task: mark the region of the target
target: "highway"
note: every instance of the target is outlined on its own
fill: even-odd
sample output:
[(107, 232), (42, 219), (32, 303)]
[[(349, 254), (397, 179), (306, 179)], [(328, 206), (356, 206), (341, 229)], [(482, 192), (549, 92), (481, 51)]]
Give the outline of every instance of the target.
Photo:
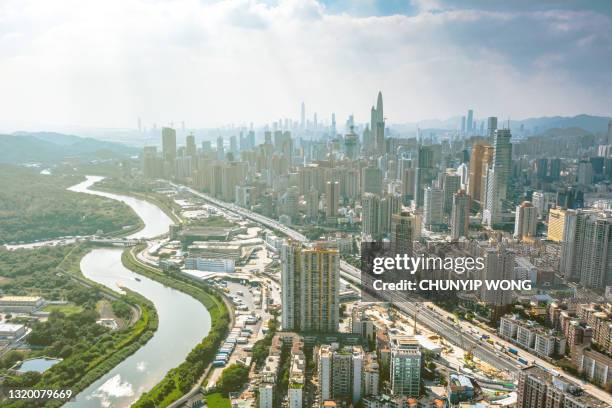
[[(438, 308), (431, 310), (426, 307), (420, 307), (413, 303), (409, 303), (399, 294), (392, 297), (394, 307), (405, 314), (412, 320), (418, 308), (417, 320), (425, 326), (433, 330), (451, 343), (464, 349), (472, 348), (472, 352), (476, 357), (516, 378), (521, 367), (520, 363), (513, 357), (497, 350), (493, 345), (476, 339), (469, 331), (474, 329), (483, 334), (483, 329), (464, 321), (457, 323), (450, 322), (446, 317), (450, 315)], [(186, 191), (216, 206), (240, 215), (300, 242), (308, 242), (307, 237), (279, 222), (231, 203), (225, 202), (185, 186), (169, 183), (181, 191)], [(518, 348), (520, 356), (545, 368), (552, 372), (561, 372), (559, 368), (498, 337), (493, 332), (488, 332), (492, 339), (508, 347)], [(603, 390), (591, 384), (585, 382), (563, 371), (563, 376), (572, 381), (594, 396), (612, 405), (612, 397)], [(359, 286), (361, 285), (361, 271), (348, 263), (340, 260), (340, 271), (341, 277)]]

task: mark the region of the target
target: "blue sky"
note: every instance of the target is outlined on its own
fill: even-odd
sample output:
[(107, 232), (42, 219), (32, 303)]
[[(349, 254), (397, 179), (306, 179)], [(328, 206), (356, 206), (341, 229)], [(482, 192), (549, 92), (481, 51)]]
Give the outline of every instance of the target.
[(366, 122), (377, 92), (382, 89), (388, 121), (398, 123), (460, 115), (472, 106), (478, 118), (490, 115), (516, 119), (541, 115), (612, 114), (612, 1), (579, 1), (373, 0), (286, 0), (270, 1), (248, 0), (209, 1), (193, 0), (110, 0), (85, 2), (78, 0), (2, 0), (0, 8), (0, 93), (11, 97), (0, 98), (0, 129), (39, 128), (62, 125), (109, 127), (134, 127), (138, 116), (146, 125), (185, 121), (189, 127), (212, 127), (253, 122), (261, 125), (285, 117), (298, 118), (300, 101), (305, 100), (309, 117), (316, 111), (321, 121), (335, 112), (341, 124), (352, 112), (358, 121)]

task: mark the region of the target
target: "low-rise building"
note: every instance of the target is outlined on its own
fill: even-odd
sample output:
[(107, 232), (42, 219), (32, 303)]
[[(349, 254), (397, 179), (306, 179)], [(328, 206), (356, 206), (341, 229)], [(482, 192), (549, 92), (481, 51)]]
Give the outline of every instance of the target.
[(0, 297), (0, 312), (9, 313), (31, 313), (41, 308), (44, 304), (44, 298), (37, 296), (18, 296), (6, 295)]
[(500, 318), (500, 326), (498, 330), (500, 337), (509, 340), (541, 357), (550, 357), (556, 354), (561, 355), (565, 354), (566, 348), (566, 338), (555, 331), (543, 327), (535, 322), (527, 320), (523, 320), (514, 315), (506, 315)]
[(230, 273), (235, 271), (235, 261), (232, 259), (214, 259), (195, 257), (187, 257), (185, 260), (185, 269), (196, 270), (211, 272), (226, 272)]
[(608, 382), (612, 381), (612, 358), (586, 345), (580, 345), (575, 347), (573, 354), (573, 360), (576, 364), (578, 371), (586, 376), (591, 381), (601, 386), (605, 386)]
[(468, 377), (462, 375), (450, 374), (447, 389), (450, 402), (456, 404), (462, 401), (466, 401), (471, 400), (474, 396), (474, 387), (471, 381)]
[(26, 334), (26, 328), (23, 324), (0, 323), (0, 339), (5, 341), (12, 342), (22, 337)]

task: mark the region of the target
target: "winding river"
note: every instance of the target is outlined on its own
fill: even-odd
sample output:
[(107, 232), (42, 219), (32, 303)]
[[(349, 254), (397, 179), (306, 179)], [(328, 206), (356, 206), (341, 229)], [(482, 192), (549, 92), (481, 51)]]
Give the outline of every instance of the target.
[[(81, 271), (88, 278), (121, 293), (121, 286), (137, 292), (153, 302), (159, 316), (159, 326), (153, 338), (145, 345), (77, 395), (76, 400), (66, 403), (64, 407), (113, 408), (129, 407), (144, 392), (149, 390), (162, 379), (166, 372), (181, 363), (192, 348), (208, 334), (211, 326), (210, 315), (203, 305), (191, 297), (179, 291), (164, 286), (146, 277), (135, 274), (123, 266), (121, 260), (122, 249), (103, 248), (91, 250), (81, 261)], [(156, 206), (146, 201), (127, 196), (92, 190), (88, 189), (103, 177), (89, 176), (85, 181), (68, 189), (72, 191), (97, 195), (124, 202), (131, 207), (144, 222), (145, 228), (129, 236), (133, 238), (151, 238), (167, 232), (172, 220)]]

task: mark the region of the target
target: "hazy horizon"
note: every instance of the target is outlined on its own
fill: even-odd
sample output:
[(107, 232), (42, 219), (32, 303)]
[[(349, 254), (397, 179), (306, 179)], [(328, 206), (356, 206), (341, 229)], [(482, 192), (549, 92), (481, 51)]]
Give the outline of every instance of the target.
[(286, 118), (299, 119), (301, 101), (305, 102), (309, 120), (316, 111), (320, 122), (329, 121), (332, 111), (341, 125), (351, 113), (357, 122), (367, 122), (378, 91), (382, 90), (388, 123), (410, 123), (461, 116), (471, 107), (478, 119), (493, 115), (505, 120), (547, 116), (572, 116), (584, 113), (609, 117), (612, 99), (612, 69), (612, 4), (604, 2), (554, 1), (543, 4), (463, 1), (260, 1), (238, 0), (225, 2), (107, 1), (92, 4), (69, 0), (53, 2), (7, 0), (0, 7), (0, 72), (2, 93), (0, 129), (41, 130), (63, 128), (135, 129), (139, 116), (144, 126), (186, 123), (188, 128), (214, 128), (232, 124), (263, 124)]

